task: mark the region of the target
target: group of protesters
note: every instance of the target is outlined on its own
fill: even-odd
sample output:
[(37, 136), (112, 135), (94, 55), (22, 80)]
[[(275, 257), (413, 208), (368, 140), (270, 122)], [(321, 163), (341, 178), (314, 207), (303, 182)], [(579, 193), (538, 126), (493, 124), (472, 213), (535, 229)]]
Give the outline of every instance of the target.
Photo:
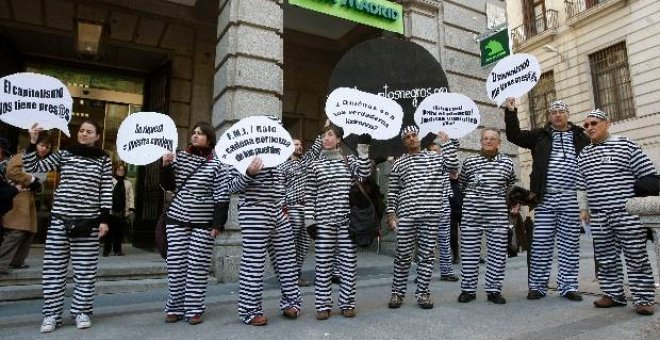
[[(267, 254), (281, 286), (280, 310), (284, 317), (295, 320), (302, 310), (300, 287), (311, 283), (302, 276), (302, 266), (311, 244), (308, 231), (314, 232), (315, 261), (314, 292), (316, 319), (325, 320), (333, 315), (332, 280), (336, 272), (339, 277), (338, 310), (344, 318), (356, 317), (357, 247), (349, 235), (350, 193), (352, 183), (363, 182), (372, 174), (374, 162), (369, 159), (370, 135), (360, 135), (355, 152), (346, 151), (343, 129), (328, 122), (305, 154), (300, 140), (294, 139), (295, 150), (289, 160), (277, 167), (265, 167), (260, 157), (254, 157), (244, 174), (222, 163), (214, 153), (215, 129), (203, 121), (192, 128), (190, 143), (185, 149), (162, 156), (161, 186), (176, 193), (166, 211), (168, 297), (165, 308), (165, 322), (174, 323), (183, 320), (194, 326), (203, 322), (208, 277), (215, 237), (222, 234), (228, 219), (230, 194), (238, 194), (238, 215), (243, 247), (239, 276), (238, 316), (246, 325), (261, 326), (268, 324), (262, 304), (265, 262)], [(506, 138), (512, 143), (532, 151), (531, 195), (536, 203), (527, 298), (534, 301), (546, 297), (556, 238), (559, 272), (557, 277), (559, 294), (569, 301), (582, 301), (578, 288), (580, 226), (592, 229), (598, 280), (604, 295), (593, 304), (599, 309), (626, 305), (620, 252), (624, 252), (634, 309), (640, 315), (654, 314), (654, 280), (645, 245), (646, 235), (637, 216), (626, 213), (624, 205), (640, 185), (657, 192), (657, 174), (652, 162), (631, 139), (609, 134), (610, 115), (597, 109), (587, 114), (583, 127), (568, 122), (569, 108), (563, 101), (555, 101), (549, 108), (547, 124), (542, 128), (521, 131), (514, 97), (505, 102)], [(521, 207), (506, 200), (516, 179), (514, 161), (499, 150), (502, 142), (499, 129), (486, 127), (481, 130), (481, 151), (458, 164), (459, 142), (438, 131), (434, 143), (438, 150), (423, 149), (418, 126), (403, 126), (399, 136), (406, 152), (392, 163), (386, 201), (385, 224), (396, 233), (397, 243), (389, 308), (399, 308), (405, 301), (409, 269), (415, 256), (417, 267), (415, 298), (422, 309), (433, 308), (430, 286), (438, 244), (442, 281), (459, 281), (452, 271), (451, 220), (450, 197), (455, 196), (451, 183), (457, 181), (462, 199), (460, 226), (461, 290), (458, 303), (475, 301), (483, 233), (487, 250), (484, 288), (488, 301), (497, 304), (507, 303), (501, 293), (507, 255), (509, 213)], [(37, 134), (31, 131), (32, 146), (20, 156), (26, 171), (59, 171), (62, 177), (56, 190), (44, 254), (43, 277), (44, 304), (41, 331), (47, 334), (62, 325), (67, 263), (72, 262), (75, 287), (70, 311), (78, 328), (90, 328), (99, 253), (99, 237), (106, 235), (113, 207), (113, 178), (110, 157), (96, 144), (100, 137), (98, 125), (89, 119), (80, 126), (76, 144), (59, 151), (39, 152)], [(25, 186), (35, 180), (26, 177)]]

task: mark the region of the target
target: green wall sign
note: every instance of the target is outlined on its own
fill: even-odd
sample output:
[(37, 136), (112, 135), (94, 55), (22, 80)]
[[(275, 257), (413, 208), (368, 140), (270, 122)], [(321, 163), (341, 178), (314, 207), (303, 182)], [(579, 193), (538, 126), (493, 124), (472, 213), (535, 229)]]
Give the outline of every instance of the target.
[(385, 0), (289, 0), (290, 4), (299, 6), (304, 8), (360, 23), (366, 25), (386, 30), (403, 34), (403, 9), (401, 5)]
[(486, 66), (494, 63), (510, 55), (511, 54), (509, 44), (509, 40), (508, 29), (505, 28), (499, 32), (484, 38), (480, 40), (481, 60), (481, 67)]

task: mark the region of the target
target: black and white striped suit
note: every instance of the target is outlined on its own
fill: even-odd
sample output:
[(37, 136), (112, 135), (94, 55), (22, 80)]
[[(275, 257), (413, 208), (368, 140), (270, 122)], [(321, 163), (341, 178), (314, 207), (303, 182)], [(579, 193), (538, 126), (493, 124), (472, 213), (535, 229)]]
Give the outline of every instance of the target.
[(507, 239), (508, 215), (506, 197), (508, 189), (515, 181), (514, 166), (513, 161), (505, 155), (499, 153), (493, 157), (488, 158), (482, 155), (467, 158), (463, 163), (459, 179), (461, 187), (465, 194), (461, 225), (462, 291), (470, 293), (476, 292), (479, 271), (478, 266), (480, 254), (482, 231), (486, 234), (488, 252), (485, 284), (484, 288), (487, 293), (500, 293), (505, 272)]
[(624, 276), (620, 253), (623, 252), (627, 268), (629, 285), (634, 304), (653, 304), (655, 296), (654, 279), (646, 248), (646, 230), (641, 225), (638, 216), (628, 214), (625, 209), (626, 201), (634, 196), (634, 185), (637, 179), (645, 176), (657, 174), (653, 164), (637, 144), (625, 137), (611, 136), (601, 144), (592, 144), (584, 148), (578, 158), (578, 190), (586, 191), (593, 235), (595, 257), (598, 264), (598, 279), (602, 291), (616, 302), (626, 303), (623, 282)]
[(204, 304), (214, 243), (210, 233), (210, 228), (224, 229), (224, 221), (214, 221), (223, 225), (213, 225), (216, 209), (226, 209), (229, 201), (227, 189), (227, 170), (216, 157), (212, 159), (186, 151), (178, 151), (169, 171), (173, 171), (176, 185), (175, 196), (166, 213), (168, 218), (166, 228), (168, 247), (167, 258), (168, 280), (168, 298), (165, 308), (165, 313), (190, 318), (204, 312), (206, 308)]
[(433, 271), (434, 255), (442, 214), (446, 212), (448, 207), (447, 195), (448, 172), (458, 169), (457, 146), (453, 141), (442, 145), (443, 153), (439, 154), (434, 152), (424, 151), (412, 154), (405, 154), (394, 162), (389, 179), (389, 187), (386, 210), (387, 214), (394, 214), (398, 217), (397, 246), (396, 255), (394, 261), (394, 274), (392, 288), (392, 294), (405, 296), (407, 288), (407, 280), (414, 248), (417, 244), (417, 287), (415, 295), (430, 294), (429, 285)]
[(307, 174), (305, 224), (317, 224), (319, 228), (315, 244), (316, 249), (315, 306), (318, 311), (330, 311), (333, 307), (331, 284), (331, 277), (335, 260), (335, 252), (338, 248), (337, 259), (341, 278), (338, 305), (341, 310), (351, 309), (355, 308), (355, 292), (357, 261), (356, 247), (349, 238), (348, 230), (349, 194), (352, 180), (363, 181), (371, 174), (371, 161), (365, 157), (356, 157), (349, 155), (345, 160), (339, 150), (323, 150), (318, 159), (313, 161)]
[(578, 287), (579, 255), (579, 239), (580, 235), (579, 214), (576, 192), (577, 166), (577, 155), (572, 130), (562, 131), (553, 130), (551, 134), (552, 138), (552, 145), (548, 162), (545, 189), (542, 202), (535, 210), (535, 224), (533, 236), (528, 283), (529, 289), (546, 295), (551, 269), (556, 234), (558, 252), (558, 270), (557, 282), (559, 293), (563, 295), (571, 291), (577, 291)]
[(287, 213), (293, 232), (296, 251), (296, 259), (299, 275), (304, 261), (311, 243), (310, 238), (304, 226), (305, 177), (308, 167), (312, 160), (317, 158), (322, 148), (322, 140), (319, 135), (309, 150), (299, 159), (290, 159), (278, 167), (285, 177), (286, 201)]
[(243, 322), (248, 323), (256, 316), (263, 315), (262, 300), (264, 274), (266, 253), (270, 254), (272, 264), (279, 279), (282, 295), (279, 306), (282, 310), (292, 307), (301, 308), (301, 297), (298, 285), (298, 267), (296, 263), (296, 254), (292, 229), (288, 219), (284, 213), (286, 191), (284, 186), (285, 180), (283, 173), (277, 168), (264, 168), (254, 177), (242, 174), (233, 168), (229, 185), (229, 191), (233, 193), (239, 193), (239, 223), (241, 228), (243, 252), (241, 262), (239, 276), (239, 294), (238, 309), (239, 317)]
[(92, 314), (99, 252), (98, 226), (94, 227), (89, 237), (70, 238), (64, 226), (64, 219), (88, 219), (99, 218), (101, 223), (107, 223), (112, 203), (112, 174), (110, 158), (106, 155), (84, 156), (67, 150), (54, 152), (40, 161), (34, 151), (24, 155), (24, 165), (27, 172), (42, 172), (55, 171), (60, 173), (60, 183), (55, 191), (52, 212), (51, 223), (48, 229), (44, 257), (43, 271), (42, 275), (44, 300), (43, 312), (44, 316), (54, 316), (61, 321), (63, 309), (67, 267), (70, 259), (73, 269), (75, 287), (70, 312), (73, 317), (79, 314)]
[(452, 265), (451, 231), (451, 208), (449, 202), (449, 197), (452, 196), (452, 192), (449, 180), (449, 175), (447, 174), (444, 178), (440, 179), (443, 181), (443, 186), (444, 198), (440, 199), (440, 204), (442, 204), (443, 210), (439, 220), (438, 243), (439, 252), (438, 257), (439, 267), (441, 276), (445, 276), (454, 275)]

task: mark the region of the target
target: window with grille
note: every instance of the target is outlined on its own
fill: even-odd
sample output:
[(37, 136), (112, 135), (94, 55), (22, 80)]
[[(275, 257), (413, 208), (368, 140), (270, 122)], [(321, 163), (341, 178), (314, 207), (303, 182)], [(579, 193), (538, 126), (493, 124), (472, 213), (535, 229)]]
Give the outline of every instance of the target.
[(600, 109), (608, 113), (613, 121), (629, 118), (635, 115), (632, 90), (625, 41), (617, 44), (591, 54), (589, 57), (592, 75), (592, 79), (595, 107)]
[(530, 128), (543, 127), (547, 120), (547, 114), (549, 106), (556, 97), (554, 77), (553, 72), (549, 71), (542, 74), (536, 86), (530, 91), (528, 95), (530, 106)]

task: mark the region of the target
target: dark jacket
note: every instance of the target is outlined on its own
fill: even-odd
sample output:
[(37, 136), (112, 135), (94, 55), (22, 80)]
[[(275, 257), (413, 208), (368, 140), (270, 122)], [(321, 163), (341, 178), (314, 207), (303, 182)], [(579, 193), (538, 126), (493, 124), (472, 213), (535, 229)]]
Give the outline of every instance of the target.
[[(549, 123), (542, 128), (538, 128), (530, 130), (521, 130), (519, 121), (517, 115), (517, 110), (510, 111), (505, 108), (505, 116), (506, 134), (508, 141), (520, 147), (531, 150), (533, 162), (530, 177), (530, 191), (535, 192), (540, 203), (542, 201), (546, 183), (547, 172), (552, 146), (552, 131)], [(569, 127), (572, 132), (576, 155), (586, 146), (590, 144), (590, 138), (584, 133), (584, 129), (569, 122)]]

